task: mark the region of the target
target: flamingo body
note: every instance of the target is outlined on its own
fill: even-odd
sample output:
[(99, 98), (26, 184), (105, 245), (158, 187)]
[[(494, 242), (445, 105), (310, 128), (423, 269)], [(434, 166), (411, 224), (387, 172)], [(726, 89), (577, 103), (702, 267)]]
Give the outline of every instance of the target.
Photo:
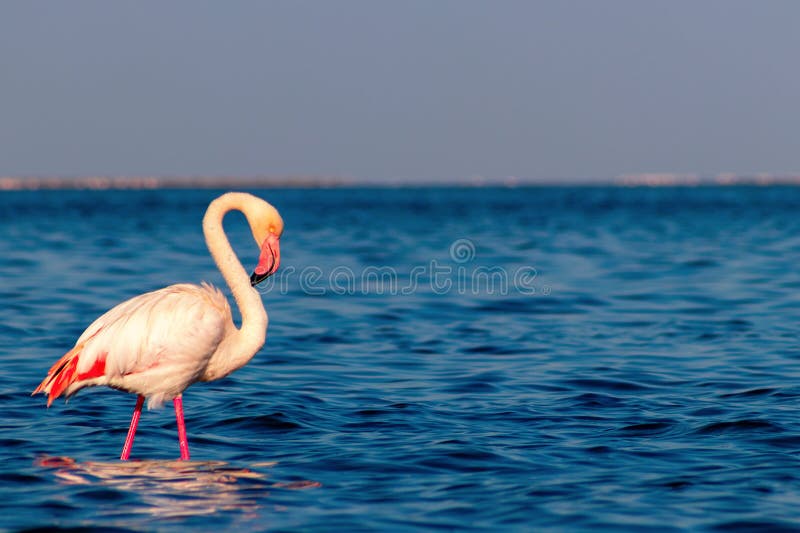
[(223, 339), (235, 330), (228, 302), (219, 290), (209, 285), (178, 284), (137, 296), (119, 304), (94, 321), (79, 338), (75, 346), (54, 365), (47, 378), (36, 391), (48, 393), (48, 406), (60, 395), (68, 397), (84, 387), (102, 385), (146, 396), (149, 408), (160, 407), (165, 401), (179, 395), (190, 385), (201, 379), (211, 359), (217, 351)]
[[(240, 329), (233, 323), (231, 309), (225, 296), (210, 284), (178, 284), (137, 296), (119, 304), (95, 320), (78, 339), (74, 347), (51, 367), (47, 376), (33, 392), (48, 394), (48, 407), (59, 396), (69, 397), (84, 387), (104, 385), (139, 395), (121, 459), (128, 459), (144, 397), (150, 408), (158, 407), (171, 398), (175, 404), (182, 458), (188, 459), (181, 395), (186, 388), (197, 381), (210, 381), (224, 377), (247, 363), (265, 342), (268, 319), (259, 294), (251, 287), (276, 271), (280, 260), (279, 239), (284, 224), (276, 210), (264, 201), (246, 193), (228, 193), (211, 202), (203, 221), (203, 227), (209, 249), (228, 284), (241, 311), (242, 323)], [(236, 257), (222, 229), (222, 217), (233, 208), (245, 214), (261, 250), (258, 264), (252, 276), (248, 275)]]

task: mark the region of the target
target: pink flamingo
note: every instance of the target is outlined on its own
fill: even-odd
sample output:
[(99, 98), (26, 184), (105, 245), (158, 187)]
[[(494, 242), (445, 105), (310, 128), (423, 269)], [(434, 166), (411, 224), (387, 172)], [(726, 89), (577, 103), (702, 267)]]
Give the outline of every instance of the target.
[[(275, 208), (265, 201), (246, 193), (227, 193), (211, 202), (203, 219), (203, 229), (207, 245), (241, 312), (241, 329), (234, 325), (228, 301), (219, 290), (209, 285), (178, 284), (137, 296), (118, 305), (94, 321), (79, 338), (75, 346), (51, 367), (47, 376), (33, 393), (48, 393), (48, 407), (60, 394), (69, 397), (84, 387), (104, 385), (139, 395), (120, 459), (128, 461), (144, 399), (148, 399), (148, 408), (159, 408), (166, 400), (173, 399), (176, 414), (181, 460), (190, 459), (181, 396), (185, 388), (198, 381), (210, 381), (222, 378), (245, 365), (265, 343), (268, 317), (259, 294), (253, 287), (276, 271), (280, 261), (279, 239), (284, 227), (283, 220)], [(222, 223), (224, 215), (234, 209), (244, 213), (260, 250), (259, 262), (252, 276), (248, 276), (225, 235)]]

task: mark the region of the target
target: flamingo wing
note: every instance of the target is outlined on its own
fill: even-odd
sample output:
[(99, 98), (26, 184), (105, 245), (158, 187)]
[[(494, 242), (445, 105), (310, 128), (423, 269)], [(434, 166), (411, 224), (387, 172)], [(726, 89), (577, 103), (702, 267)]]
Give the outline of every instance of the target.
[(224, 337), (234, 328), (230, 308), (224, 296), (216, 289), (206, 284), (201, 285), (180, 284), (137, 296), (118, 305), (94, 321), (79, 338), (75, 346), (53, 365), (45, 378), (33, 393), (43, 392), (48, 394), (48, 406), (63, 393), (67, 398), (83, 387), (95, 385), (106, 385), (147, 396), (151, 407), (160, 405), (163, 401), (180, 393), (190, 384), (197, 380)]

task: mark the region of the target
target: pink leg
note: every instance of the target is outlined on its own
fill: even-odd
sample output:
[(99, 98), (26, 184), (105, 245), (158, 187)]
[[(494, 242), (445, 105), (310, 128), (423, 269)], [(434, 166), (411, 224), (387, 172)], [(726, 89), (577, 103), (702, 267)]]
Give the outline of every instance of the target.
[(132, 417), (127, 436), (124, 445), (120, 459), (126, 462), (129, 458), (135, 435), (142, 409), (143, 403), (145, 398), (139, 394), (137, 401)]
[(190, 458), (188, 446), (188, 442), (186, 432), (184, 421), (182, 402), (182, 398), (179, 394), (174, 400), (179, 441), (181, 460), (189, 460)]

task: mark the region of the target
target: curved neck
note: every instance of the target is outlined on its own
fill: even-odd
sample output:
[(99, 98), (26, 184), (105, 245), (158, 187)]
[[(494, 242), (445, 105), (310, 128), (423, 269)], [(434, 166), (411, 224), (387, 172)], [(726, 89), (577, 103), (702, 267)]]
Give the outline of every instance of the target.
[(227, 347), (231, 350), (230, 356), (245, 359), (237, 368), (247, 362), (264, 344), (268, 322), (268, 317), (259, 293), (251, 287), (248, 275), (232, 248), (223, 228), (223, 219), (226, 213), (234, 209), (242, 211), (247, 217), (247, 213), (243, 207), (245, 199), (234, 193), (228, 193), (214, 200), (209, 206), (203, 219), (203, 230), (208, 248), (231, 291), (241, 314), (242, 324), (231, 346)]

